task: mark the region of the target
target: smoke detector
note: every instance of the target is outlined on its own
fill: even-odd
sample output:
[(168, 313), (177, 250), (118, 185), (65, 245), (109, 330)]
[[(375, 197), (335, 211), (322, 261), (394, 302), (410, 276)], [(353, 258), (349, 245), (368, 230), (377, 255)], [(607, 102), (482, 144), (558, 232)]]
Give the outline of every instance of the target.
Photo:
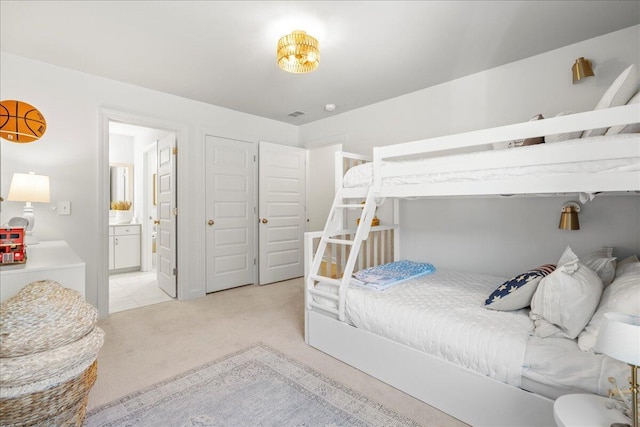
[(326, 104), (324, 107), (325, 111), (330, 112), (335, 110), (337, 105), (329, 103), (331, 104)]

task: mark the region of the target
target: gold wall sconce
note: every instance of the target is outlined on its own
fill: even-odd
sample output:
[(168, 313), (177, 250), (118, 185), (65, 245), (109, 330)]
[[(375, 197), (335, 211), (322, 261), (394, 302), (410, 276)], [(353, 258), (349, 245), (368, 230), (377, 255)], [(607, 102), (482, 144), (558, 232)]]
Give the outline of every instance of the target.
[(583, 57), (579, 57), (575, 62), (572, 67), (573, 83), (574, 84), (584, 78), (590, 76), (594, 76), (594, 73), (592, 67), (591, 61)]
[(579, 230), (580, 228), (578, 214), (580, 211), (580, 205), (576, 202), (570, 201), (564, 203), (561, 208), (561, 214), (559, 226), (559, 229), (568, 230)]

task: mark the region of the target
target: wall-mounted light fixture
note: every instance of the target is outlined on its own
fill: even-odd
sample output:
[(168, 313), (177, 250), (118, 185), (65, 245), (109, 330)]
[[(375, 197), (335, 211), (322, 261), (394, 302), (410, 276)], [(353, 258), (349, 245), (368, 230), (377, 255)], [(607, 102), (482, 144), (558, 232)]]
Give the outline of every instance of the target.
[(575, 62), (572, 67), (573, 83), (574, 84), (584, 78), (590, 76), (594, 76), (594, 73), (592, 67), (591, 61), (583, 57), (579, 57)]
[(277, 59), (279, 67), (283, 70), (292, 73), (306, 73), (315, 70), (319, 64), (320, 57), (318, 40), (301, 30), (297, 30), (279, 39), (277, 46)]
[(564, 203), (561, 208), (561, 215), (560, 219), (559, 228), (565, 230), (579, 230), (580, 228), (578, 214), (580, 211), (580, 205), (576, 202), (570, 201)]

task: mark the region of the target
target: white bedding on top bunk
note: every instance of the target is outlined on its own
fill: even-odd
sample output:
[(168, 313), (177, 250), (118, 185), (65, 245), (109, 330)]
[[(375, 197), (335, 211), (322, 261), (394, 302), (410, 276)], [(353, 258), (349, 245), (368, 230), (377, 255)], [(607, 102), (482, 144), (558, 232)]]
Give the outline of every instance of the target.
[[(581, 351), (574, 340), (562, 338), (544, 339), (529, 335), (534, 328), (526, 309), (508, 312), (485, 309), (482, 305), (487, 296), (507, 278), (438, 269), (434, 272), (380, 291), (350, 285), (346, 297), (346, 321), (352, 325), (520, 388), (523, 379), (549, 387), (542, 394), (552, 398), (568, 392), (586, 392), (604, 394), (608, 387), (607, 376), (613, 376), (623, 385), (628, 370), (625, 364), (604, 356)], [(316, 285), (319, 290), (335, 293), (336, 287), (321, 282)], [(316, 302), (335, 306), (335, 302), (322, 297), (314, 296)]]
[[(421, 165), (425, 170), (424, 174), (388, 177), (383, 178), (382, 185), (391, 185), (435, 183), (470, 181), (497, 180), (521, 176), (547, 175), (557, 173), (579, 173), (640, 171), (640, 152), (637, 157), (621, 159), (615, 159), (530, 166), (494, 169), (435, 173), (429, 173), (429, 166), (439, 163), (439, 158), (432, 157), (414, 160), (388, 161), (383, 161), (381, 167), (385, 168), (388, 164), (398, 164), (409, 163)], [(361, 187), (367, 187), (373, 185), (373, 163), (369, 162), (350, 168), (344, 175), (343, 186), (348, 188)], [(584, 144), (606, 144), (614, 140), (640, 138), (639, 134), (618, 134), (620, 135), (600, 136), (553, 143), (554, 147), (561, 144), (569, 146), (574, 145), (576, 150), (580, 150)], [(455, 155), (462, 162), (481, 164), (483, 159), (492, 155), (493, 150)], [(530, 153), (534, 155), (544, 151), (550, 144), (539, 144), (509, 149), (515, 150), (519, 153)]]

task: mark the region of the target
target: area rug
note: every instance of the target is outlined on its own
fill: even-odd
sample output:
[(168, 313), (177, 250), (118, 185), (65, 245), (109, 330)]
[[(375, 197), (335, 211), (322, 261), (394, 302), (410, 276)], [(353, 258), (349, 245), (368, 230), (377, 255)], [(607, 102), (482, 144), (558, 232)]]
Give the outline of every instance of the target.
[(87, 427), (108, 426), (169, 426), (174, 427), (241, 426), (328, 426), (420, 426), (415, 422), (402, 416), (372, 400), (261, 343), (260, 343), (134, 393), (92, 410), (87, 415), (86, 423)]

